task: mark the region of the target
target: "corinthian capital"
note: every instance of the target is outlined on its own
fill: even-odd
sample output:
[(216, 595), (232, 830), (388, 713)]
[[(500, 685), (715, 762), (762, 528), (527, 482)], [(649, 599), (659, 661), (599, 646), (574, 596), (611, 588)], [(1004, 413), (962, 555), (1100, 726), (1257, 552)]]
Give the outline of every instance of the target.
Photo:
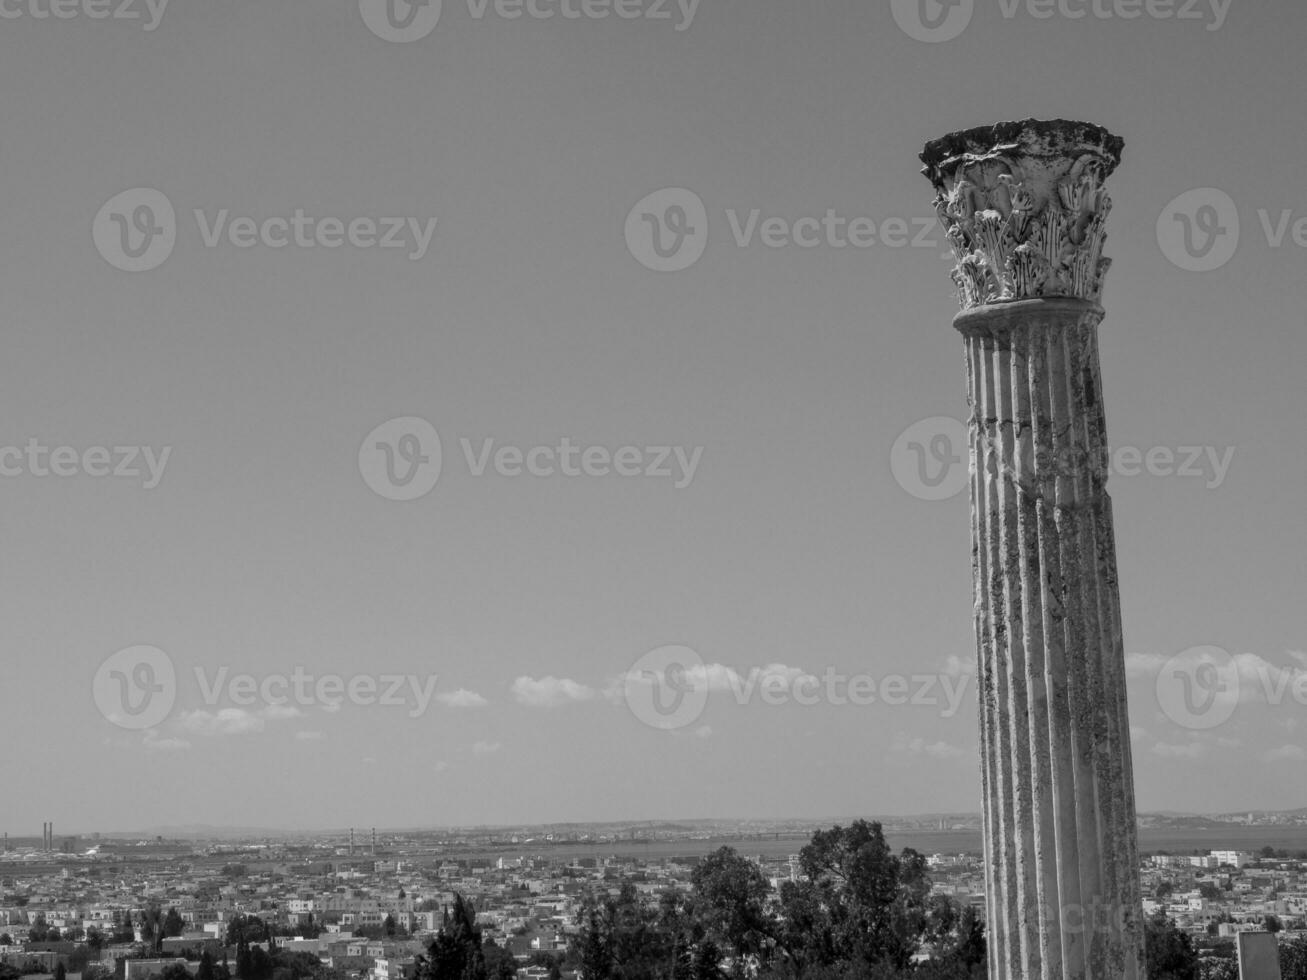
[(923, 171), (937, 189), (935, 207), (957, 260), (953, 274), (962, 308), (1042, 297), (1074, 297), (1098, 303), (1110, 260), (1102, 256), (1106, 219), (1112, 205), (1103, 183), (1119, 163), (1123, 140), (1100, 127), (1083, 122), (1025, 120), (957, 132), (928, 143), (922, 153)]

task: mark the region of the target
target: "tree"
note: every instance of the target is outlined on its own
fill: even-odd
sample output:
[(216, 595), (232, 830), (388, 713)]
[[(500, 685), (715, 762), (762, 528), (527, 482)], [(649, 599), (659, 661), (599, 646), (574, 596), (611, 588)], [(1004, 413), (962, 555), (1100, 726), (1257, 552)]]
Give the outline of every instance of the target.
[(924, 857), (910, 848), (895, 857), (884, 838), (881, 824), (860, 820), (848, 827), (815, 832), (810, 843), (801, 850), (799, 861), (804, 880), (782, 884), (780, 902), (784, 927), (779, 942), (795, 973), (804, 973), (815, 967), (838, 967), (865, 972), (876, 964), (886, 964), (897, 970), (906, 970), (928, 929), (927, 898), (930, 886)]
[(243, 980), (271, 980), (275, 966), (274, 959), (261, 947), (255, 946), (248, 949), (248, 976), (243, 976)]
[(114, 943), (128, 943), (134, 941), (135, 933), (130, 910), (124, 910), (120, 919), (115, 914), (115, 927), (113, 937)]
[(1158, 883), (1154, 893), (1154, 897), (1160, 900), (1164, 899), (1173, 894), (1174, 886), (1170, 881), (1164, 880)]
[(1145, 920), (1145, 957), (1148, 980), (1197, 980), (1198, 958), (1189, 937), (1178, 929), (1173, 921), (1160, 912)]
[(428, 948), (428, 955), (419, 958), (417, 975), (420, 980), (487, 980), (486, 966), (482, 944), (481, 930), (477, 925), (475, 907), (456, 892), (454, 903), (439, 932)]
[(1280, 945), (1280, 963), (1282, 980), (1307, 980), (1307, 937), (1297, 937)]
[(1237, 962), (1229, 958), (1217, 956), (1205, 956), (1199, 960), (1199, 969), (1198, 974), (1199, 980), (1239, 980), (1239, 971)]
[(709, 939), (699, 944), (694, 953), (691, 968), (691, 974), (692, 980), (724, 980), (724, 975), (721, 969), (721, 953), (717, 946)]
[(393, 938), (396, 932), (397, 924), (393, 914), (388, 913), (383, 923), (383, 928), (385, 935), (389, 938)]
[(588, 898), (579, 914), (579, 955), (581, 975), (586, 980), (611, 980), (613, 973), (613, 955), (611, 945), (611, 926), (602, 907)]
[(163, 936), (168, 937), (177, 937), (182, 935), (185, 930), (185, 924), (175, 907), (170, 907), (162, 923), (161, 931)]
[(934, 952), (932, 963), (941, 975), (947, 977), (961, 977), (984, 976), (987, 960), (987, 945), (984, 922), (976, 909), (969, 905), (958, 909), (955, 902), (946, 896), (937, 896), (940, 905), (951, 906), (953, 914), (947, 914), (932, 908), (932, 925), (927, 930)]
[(159, 913), (158, 909), (148, 909), (142, 914), (141, 935), (142, 941), (154, 947), (157, 930)]
[(758, 954), (764, 949), (767, 940), (774, 937), (775, 931), (767, 906), (770, 886), (755, 863), (742, 857), (731, 847), (722, 847), (711, 854), (694, 869), (691, 880), (694, 891), (694, 912), (712, 938), (731, 947), (740, 955)]
[(485, 965), (487, 980), (515, 980), (517, 973), (517, 966), (516, 959), (508, 948), (500, 948), (493, 939), (487, 936), (482, 945), (482, 955)]
[(58, 962), (53, 973), (54, 980), (67, 980), (67, 971), (63, 962)]

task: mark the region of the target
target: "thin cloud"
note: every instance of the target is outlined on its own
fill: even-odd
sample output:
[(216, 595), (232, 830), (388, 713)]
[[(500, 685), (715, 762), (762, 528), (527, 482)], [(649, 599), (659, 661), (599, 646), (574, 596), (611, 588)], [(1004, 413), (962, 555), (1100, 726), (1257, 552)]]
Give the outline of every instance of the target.
[(1200, 759), (1207, 755), (1207, 746), (1197, 740), (1186, 743), (1173, 743), (1159, 742), (1153, 745), (1151, 749), (1152, 753), (1161, 757), (1173, 759), (1177, 758)]
[(159, 736), (156, 730), (150, 729), (144, 733), (143, 744), (146, 749), (154, 751), (184, 751), (191, 748), (191, 742), (181, 738)]
[(944, 741), (927, 742), (923, 737), (911, 737), (903, 732), (898, 732), (894, 737), (891, 747), (892, 752), (914, 756), (926, 756), (933, 759), (946, 760), (956, 759), (965, 755), (965, 750)]
[(286, 705), (266, 707), (254, 712), (241, 708), (224, 708), (214, 712), (202, 709), (182, 713), (178, 718), (178, 727), (186, 733), (210, 737), (241, 735), (265, 731), (268, 721), (278, 721), (299, 717), (303, 714), (297, 707)]
[(434, 700), (450, 708), (476, 708), (486, 706), (489, 702), (481, 694), (461, 688), (456, 691), (436, 694)]
[(494, 753), (500, 750), (501, 746), (499, 742), (478, 741), (472, 745), (472, 751), (474, 755), (486, 755)]
[(1266, 761), (1271, 763), (1284, 762), (1300, 762), (1307, 761), (1307, 751), (1301, 746), (1293, 744), (1286, 744), (1266, 753), (1264, 757)]
[(201, 709), (182, 713), (178, 719), (179, 726), (183, 731), (208, 737), (237, 735), (263, 731), (266, 726), (265, 720), (253, 713), (241, 708), (225, 708), (214, 712)]
[(777, 663), (751, 668), (744, 674), (729, 665), (715, 662), (686, 666), (674, 675), (667, 671), (653, 671), (629, 672), (619, 676), (605, 687), (604, 697), (619, 704), (625, 697), (625, 692), (630, 685), (658, 685), (665, 688), (688, 690), (713, 694), (732, 693), (742, 701), (760, 690), (781, 691), (792, 691), (797, 681), (807, 678), (806, 684), (814, 687), (820, 683), (817, 677), (804, 669)]
[(570, 703), (590, 700), (596, 697), (598, 692), (588, 686), (570, 679), (548, 676), (538, 679), (527, 676), (520, 676), (512, 683), (511, 692), (517, 703), (533, 707), (555, 707)]

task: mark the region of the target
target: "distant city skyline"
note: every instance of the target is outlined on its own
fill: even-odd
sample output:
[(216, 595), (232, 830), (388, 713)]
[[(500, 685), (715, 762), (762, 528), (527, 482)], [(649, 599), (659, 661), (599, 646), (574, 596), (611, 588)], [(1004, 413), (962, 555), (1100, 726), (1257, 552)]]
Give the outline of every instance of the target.
[[(787, 823), (809, 827), (847, 824), (862, 819), (897, 825), (955, 820), (969, 822), (978, 826), (983, 814), (977, 810), (933, 813), (865, 813), (809, 817), (801, 816), (760, 819), (748, 816), (711, 818), (688, 816), (661, 818), (602, 821), (564, 821), (552, 823), (527, 823), (409, 826), (263, 826), (194, 824), (109, 830), (103, 828), (59, 830), (54, 839), (105, 837), (170, 836), (202, 838), (209, 833), (232, 838), (251, 838), (263, 835), (311, 835), (316, 837), (345, 836), (354, 830), (356, 847), (362, 849), (370, 845), (373, 830), (380, 837), (387, 835), (501, 831), (554, 831), (565, 828), (607, 828), (609, 832), (624, 831), (635, 832), (645, 825), (650, 829), (667, 829), (679, 825), (735, 825), (736, 832), (743, 832), (742, 825)], [(1283, 810), (1263, 810), (1252, 808), (1245, 811), (1196, 813), (1180, 811), (1141, 811), (1138, 815), (1141, 822), (1150, 822), (1158, 818), (1206, 818), (1256, 816), (1263, 818), (1293, 816), (1307, 822), (1307, 806)], [(36, 835), (10, 832), (10, 843), (37, 839)], [(767, 835), (779, 831), (759, 829), (751, 832)], [(1256, 826), (1276, 826), (1272, 821)], [(1230, 820), (1232, 827), (1241, 825)]]

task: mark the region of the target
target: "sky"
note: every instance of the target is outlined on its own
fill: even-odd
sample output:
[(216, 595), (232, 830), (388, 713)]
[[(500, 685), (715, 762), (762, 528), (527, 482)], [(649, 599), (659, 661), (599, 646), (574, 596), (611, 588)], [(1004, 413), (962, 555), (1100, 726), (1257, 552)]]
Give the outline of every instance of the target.
[[(1307, 132), (1284, 115), (1299, 93), (1307, 8), (1293, 2), (1124, 0), (906, 2), (749, 0), (384, 4), (377, 0), (57, 0), (0, 0), (0, 275), (6, 311), (0, 374), (0, 625), (0, 826), (11, 833), (104, 831), (186, 823), (304, 828), (969, 812), (980, 809), (966, 465), (948, 464), (967, 405), (956, 301), (918, 154), (926, 141), (958, 129), (1023, 117), (1087, 119), (1126, 139), (1112, 194), (1102, 346), (1139, 809), (1207, 812), (1307, 806), (1299, 774), (1307, 757), (1303, 374), (1307, 359), (1307, 203), (1301, 179)], [(647, 681), (668, 668), (681, 683), (656, 692)]]

